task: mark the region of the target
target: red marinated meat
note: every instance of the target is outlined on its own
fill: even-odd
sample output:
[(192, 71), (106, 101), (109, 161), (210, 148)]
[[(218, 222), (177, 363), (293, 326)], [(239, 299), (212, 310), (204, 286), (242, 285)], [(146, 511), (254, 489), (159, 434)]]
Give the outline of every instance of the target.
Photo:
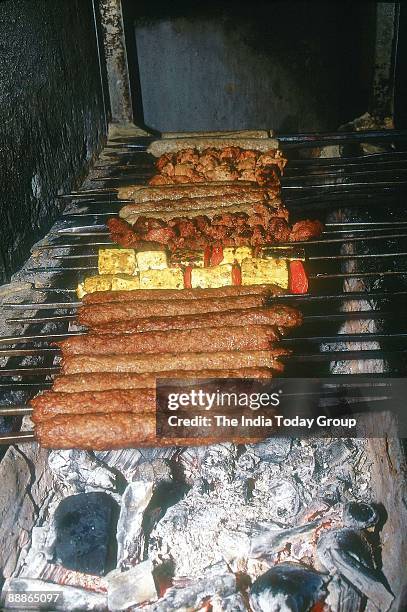
[(186, 237), (184, 238), (193, 237), (196, 233), (196, 229), (192, 220), (187, 218), (182, 218), (177, 224), (176, 226), (175, 226), (178, 231), (180, 237)]
[(211, 222), (209, 218), (207, 216), (203, 215), (199, 215), (199, 216), (194, 217), (194, 223), (197, 228), (200, 232), (205, 232), (208, 226), (210, 226)]
[(271, 242), (286, 242), (289, 240), (290, 232), (290, 228), (288, 224), (284, 219), (280, 218), (272, 218), (269, 223), (266, 229), (266, 240), (269, 240)]
[(145, 235), (145, 240), (148, 241), (156, 242), (163, 245), (168, 245), (175, 237), (175, 232), (171, 228), (167, 227), (158, 227), (160, 228), (150, 229)]
[(320, 236), (323, 230), (323, 225), (320, 221), (316, 220), (303, 220), (299, 221), (293, 225), (291, 230), (289, 240), (292, 241), (306, 241), (313, 238)]
[(119, 218), (112, 218), (107, 221), (107, 225), (111, 233), (112, 240), (122, 246), (126, 248), (136, 248), (140, 243), (142, 239), (133, 229), (128, 223), (123, 220)]
[(253, 229), (252, 237), (251, 238), (250, 243), (253, 247), (254, 246), (265, 244), (266, 234), (265, 229), (260, 225), (256, 225)]

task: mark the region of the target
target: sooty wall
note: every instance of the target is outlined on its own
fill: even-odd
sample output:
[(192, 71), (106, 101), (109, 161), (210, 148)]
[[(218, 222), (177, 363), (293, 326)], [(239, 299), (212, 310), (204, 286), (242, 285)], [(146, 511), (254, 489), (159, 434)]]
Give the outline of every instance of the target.
[(273, 128), (281, 132), (332, 130), (368, 110), (371, 85), (375, 29), (375, 3), (357, 3), (347, 0), (328, 2), (279, 1), (261, 0), (248, 1), (208, 0), (178, 0), (172, 3), (161, 0), (122, 0), (125, 10), (134, 23), (135, 53), (138, 61), (145, 125), (160, 130), (196, 130)]
[(6, 281), (28, 255), (29, 248), (49, 227), (61, 210), (62, 202), (55, 197), (77, 185), (102, 142), (106, 131), (91, 0), (4, 0), (0, 6), (0, 283)]

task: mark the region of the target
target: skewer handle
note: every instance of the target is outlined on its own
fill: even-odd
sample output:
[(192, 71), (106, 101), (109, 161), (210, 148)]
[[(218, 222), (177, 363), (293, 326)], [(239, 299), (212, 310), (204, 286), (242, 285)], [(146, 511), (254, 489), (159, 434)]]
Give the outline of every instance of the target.
[(5, 434), (0, 434), (0, 445), (6, 445), (26, 443), (31, 443), (35, 441), (35, 435), (33, 431), (24, 431), (22, 432), (12, 432)]
[(4, 406), (0, 407), (0, 417), (21, 416), (23, 416), (28, 415), (32, 413), (32, 409), (28, 406), (24, 405), (20, 406)]

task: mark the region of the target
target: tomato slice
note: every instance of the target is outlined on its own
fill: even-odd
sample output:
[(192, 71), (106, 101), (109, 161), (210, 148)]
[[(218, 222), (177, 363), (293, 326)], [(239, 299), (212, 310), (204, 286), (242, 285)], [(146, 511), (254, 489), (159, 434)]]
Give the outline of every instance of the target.
[(190, 265), (191, 266), (187, 266), (184, 271), (184, 288), (192, 288), (191, 280), (192, 266)]
[(296, 294), (303, 294), (308, 292), (309, 285), (307, 276), (302, 260), (293, 260), (289, 262), (289, 270), (290, 274), (289, 289), (291, 293)]
[(222, 262), (223, 258), (223, 248), (220, 244), (220, 246), (213, 246), (212, 249), (210, 264), (211, 266), (215, 266), (220, 264)]
[(242, 282), (241, 270), (239, 265), (235, 264), (232, 267), (232, 272), (231, 270), (232, 278), (232, 285), (235, 286), (240, 286)]

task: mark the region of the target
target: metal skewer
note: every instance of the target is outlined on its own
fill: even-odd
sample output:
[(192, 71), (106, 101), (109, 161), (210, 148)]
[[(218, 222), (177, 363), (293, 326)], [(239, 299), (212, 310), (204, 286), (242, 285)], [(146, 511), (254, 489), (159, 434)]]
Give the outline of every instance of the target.
[(35, 435), (33, 431), (25, 431), (23, 432), (13, 432), (6, 434), (0, 434), (0, 445), (6, 445), (26, 443), (31, 443), (35, 441)]

